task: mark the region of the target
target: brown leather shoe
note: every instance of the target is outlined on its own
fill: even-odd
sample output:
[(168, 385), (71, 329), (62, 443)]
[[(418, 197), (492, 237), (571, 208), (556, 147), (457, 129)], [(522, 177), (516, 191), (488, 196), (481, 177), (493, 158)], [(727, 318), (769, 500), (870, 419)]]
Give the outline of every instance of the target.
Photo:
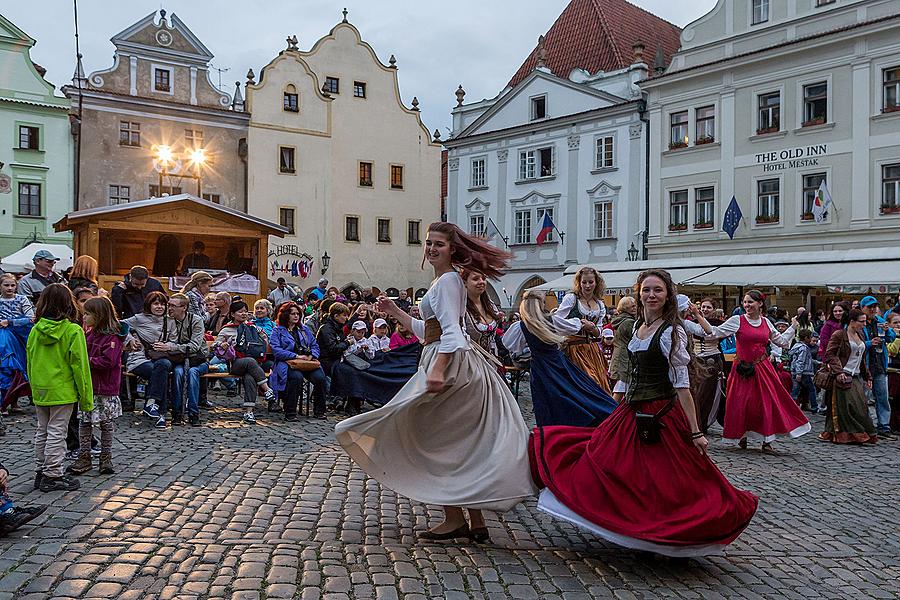
[(90, 471), (92, 467), (92, 462), (90, 454), (79, 454), (78, 458), (72, 464), (67, 467), (66, 472), (70, 474), (79, 475)]
[(101, 453), (99, 460), (100, 461), (99, 468), (99, 473), (104, 475), (115, 474), (116, 472), (113, 466), (112, 461), (112, 454)]

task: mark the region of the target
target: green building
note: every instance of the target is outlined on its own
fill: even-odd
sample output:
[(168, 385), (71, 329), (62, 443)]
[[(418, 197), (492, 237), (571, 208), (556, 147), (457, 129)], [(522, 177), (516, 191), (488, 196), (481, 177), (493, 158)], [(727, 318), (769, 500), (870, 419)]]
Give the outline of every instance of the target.
[(43, 78), (44, 69), (32, 62), (29, 51), (36, 41), (0, 14), (0, 256), (8, 256), (31, 240), (71, 244), (71, 236), (54, 233), (52, 225), (72, 209), (73, 197), (74, 152), (69, 118), (70, 100), (56, 95), (54, 86)]

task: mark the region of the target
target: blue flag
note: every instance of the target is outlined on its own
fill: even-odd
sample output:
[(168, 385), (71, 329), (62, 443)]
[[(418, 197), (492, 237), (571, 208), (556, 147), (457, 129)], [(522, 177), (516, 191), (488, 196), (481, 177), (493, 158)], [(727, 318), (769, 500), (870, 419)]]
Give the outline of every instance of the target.
[(740, 221), (743, 217), (741, 210), (734, 196), (733, 196), (724, 216), (723, 226), (723, 230), (728, 234), (730, 239), (733, 239), (735, 231), (738, 227)]

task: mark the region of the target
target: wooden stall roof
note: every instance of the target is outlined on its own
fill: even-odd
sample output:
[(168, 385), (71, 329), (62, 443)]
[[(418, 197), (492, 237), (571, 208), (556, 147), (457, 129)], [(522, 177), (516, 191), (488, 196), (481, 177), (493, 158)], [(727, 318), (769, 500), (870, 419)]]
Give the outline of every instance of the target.
[[(125, 218), (158, 213), (171, 210), (184, 209), (205, 214), (215, 219), (253, 229), (262, 234), (283, 237), (289, 231), (281, 226), (228, 207), (216, 204), (189, 194), (174, 195), (117, 205), (99, 207), (71, 212), (54, 224), (54, 229), (58, 232), (75, 230), (80, 225), (103, 220), (117, 220)], [(159, 222), (160, 231), (166, 231), (167, 223)]]

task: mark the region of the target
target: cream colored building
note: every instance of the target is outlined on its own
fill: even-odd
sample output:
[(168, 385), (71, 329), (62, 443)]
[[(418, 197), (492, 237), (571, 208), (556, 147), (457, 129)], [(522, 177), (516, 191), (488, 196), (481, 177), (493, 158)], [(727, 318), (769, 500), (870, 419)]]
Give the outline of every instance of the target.
[(426, 288), (432, 275), (420, 268), (427, 225), (440, 217), (440, 145), (433, 142), (414, 104), (410, 109), (401, 102), (395, 59), (385, 66), (353, 25), (344, 20), (306, 51), (300, 51), (295, 38), (260, 73), (258, 83), (247, 81), (247, 110), (251, 115), (248, 138), (248, 213), (286, 226), (293, 233), (270, 243), (269, 278), (285, 277), (289, 282), (305, 289), (314, 286), (322, 273), (322, 256), (327, 252), (331, 261), (326, 275), (333, 285), (390, 288)]

